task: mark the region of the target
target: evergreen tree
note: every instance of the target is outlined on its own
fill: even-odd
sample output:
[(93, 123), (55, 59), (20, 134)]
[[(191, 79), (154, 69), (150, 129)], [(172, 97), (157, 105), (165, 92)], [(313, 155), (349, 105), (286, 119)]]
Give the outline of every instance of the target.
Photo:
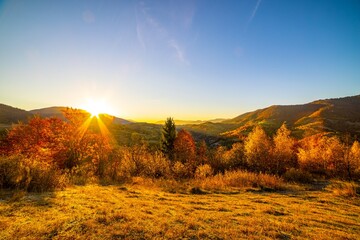
[(161, 151), (171, 160), (173, 160), (173, 154), (174, 144), (176, 137), (176, 127), (173, 118), (169, 117), (165, 122), (165, 124), (162, 129), (161, 146)]

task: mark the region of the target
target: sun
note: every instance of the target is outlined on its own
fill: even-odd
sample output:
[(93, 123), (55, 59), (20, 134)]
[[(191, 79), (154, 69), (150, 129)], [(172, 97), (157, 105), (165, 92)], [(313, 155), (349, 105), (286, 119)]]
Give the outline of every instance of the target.
[(109, 105), (107, 105), (105, 101), (101, 100), (93, 100), (91, 99), (87, 101), (83, 108), (91, 114), (91, 117), (98, 117), (100, 113), (101, 114), (110, 114), (111, 111)]

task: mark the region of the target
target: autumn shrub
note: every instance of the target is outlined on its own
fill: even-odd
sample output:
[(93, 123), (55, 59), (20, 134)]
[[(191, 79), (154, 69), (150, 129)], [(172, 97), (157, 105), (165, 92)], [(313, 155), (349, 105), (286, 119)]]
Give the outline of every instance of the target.
[(162, 153), (156, 151), (156, 152), (151, 153), (147, 151), (145, 151), (139, 158), (135, 158), (135, 163), (137, 176), (141, 176), (153, 178), (167, 177), (170, 173), (170, 162), (166, 159)]
[(209, 177), (213, 175), (213, 170), (210, 165), (206, 164), (198, 166), (195, 172), (195, 178), (199, 179), (203, 179), (207, 177)]
[(80, 165), (74, 167), (70, 170), (65, 171), (66, 178), (68, 179), (71, 184), (78, 185), (85, 185), (89, 183), (93, 183), (96, 182), (97, 179), (95, 175), (94, 176), (93, 166), (89, 163), (82, 163), (84, 164)]
[(23, 178), (24, 173), (22, 172), (25, 170), (21, 163), (21, 161), (20, 156), (10, 156), (8, 157), (0, 157), (0, 187), (3, 188), (17, 188), (20, 184)]
[(103, 176), (99, 177), (102, 182), (111, 183), (122, 182), (126, 179), (130, 178), (130, 171), (128, 171), (124, 169), (126, 166), (125, 161), (123, 161), (124, 153), (120, 148), (116, 148), (111, 151), (111, 152), (106, 160), (102, 162), (103, 166)]
[(53, 190), (57, 188), (62, 188), (67, 185), (67, 181), (64, 175), (62, 175), (59, 169), (46, 163), (41, 162), (36, 159), (25, 158), (21, 156), (10, 156), (6, 157), (0, 157), (0, 187), (14, 189), (40, 192)]
[(145, 176), (151, 177), (153, 178), (168, 177), (171, 173), (170, 166), (170, 162), (161, 152), (157, 151), (153, 153), (148, 153), (149, 157), (148, 156), (148, 161), (146, 162), (145, 167), (146, 167), (144, 171)]
[(307, 172), (300, 169), (290, 168), (291, 169), (287, 170), (283, 176), (284, 179), (289, 182), (306, 183), (311, 183), (313, 180), (313, 178), (311, 174)]
[(119, 180), (126, 180), (132, 178), (130, 177), (136, 175), (136, 164), (134, 160), (133, 162), (133, 158), (131, 152), (126, 148), (121, 150), (122, 154), (118, 168), (116, 171), (116, 178)]
[(60, 170), (54, 166), (41, 163), (40, 161), (29, 159), (29, 162), (27, 163), (26, 170), (29, 169), (27, 175), (28, 179), (26, 179), (25, 183), (24, 188), (29, 191), (41, 192), (54, 190), (60, 188), (64, 188), (68, 183), (67, 179), (62, 174)]
[(222, 173), (224, 173), (226, 169), (227, 171), (228, 165), (228, 160), (225, 156), (226, 148), (222, 146), (220, 146), (216, 148), (210, 150), (209, 154), (208, 163), (211, 167), (213, 170), (215, 174)]
[(172, 171), (173, 177), (176, 179), (180, 179), (189, 178), (189, 173), (185, 165), (182, 163), (178, 161), (176, 161), (173, 165), (171, 169)]

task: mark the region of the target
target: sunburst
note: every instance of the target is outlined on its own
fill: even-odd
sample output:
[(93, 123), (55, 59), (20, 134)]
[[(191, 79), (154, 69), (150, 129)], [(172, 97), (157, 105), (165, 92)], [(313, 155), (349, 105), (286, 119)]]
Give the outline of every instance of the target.
[(98, 117), (99, 115), (100, 114), (105, 113), (109, 113), (111, 112), (111, 108), (110, 107), (105, 101), (101, 100), (95, 100), (89, 99), (86, 104), (83, 106), (84, 110), (88, 111), (91, 115), (91, 117)]

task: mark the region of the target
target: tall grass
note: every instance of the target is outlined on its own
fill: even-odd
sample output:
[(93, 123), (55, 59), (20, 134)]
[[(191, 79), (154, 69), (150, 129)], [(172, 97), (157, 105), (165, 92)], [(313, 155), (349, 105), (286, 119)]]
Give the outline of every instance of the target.
[(206, 190), (223, 190), (229, 188), (258, 188), (265, 189), (282, 190), (286, 188), (284, 181), (278, 176), (260, 173), (255, 173), (238, 170), (234, 171), (227, 171), (223, 174), (219, 174), (205, 178), (199, 179), (194, 180), (194, 184)]
[(337, 181), (333, 181), (330, 185), (326, 187), (326, 190), (331, 191), (334, 195), (338, 196), (347, 197), (356, 197), (359, 193), (360, 195), (360, 187), (354, 182), (347, 182)]

